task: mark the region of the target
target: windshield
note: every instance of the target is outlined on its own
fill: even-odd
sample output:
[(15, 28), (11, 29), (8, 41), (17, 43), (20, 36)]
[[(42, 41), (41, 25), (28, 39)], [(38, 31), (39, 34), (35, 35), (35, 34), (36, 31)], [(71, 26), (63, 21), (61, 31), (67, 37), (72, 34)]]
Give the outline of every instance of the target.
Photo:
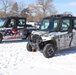
[(56, 20), (50, 19), (44, 19), (42, 22), (40, 27), (39, 30), (44, 31), (55, 31), (58, 26), (59, 22), (59, 20), (57, 18)]
[(5, 19), (0, 19), (0, 27), (4, 27), (3, 26), (5, 22)]

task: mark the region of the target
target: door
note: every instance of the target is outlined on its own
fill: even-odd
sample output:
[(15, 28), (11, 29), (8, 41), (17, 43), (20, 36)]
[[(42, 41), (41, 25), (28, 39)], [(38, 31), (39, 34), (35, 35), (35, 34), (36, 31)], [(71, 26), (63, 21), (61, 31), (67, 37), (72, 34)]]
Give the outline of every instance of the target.
[(24, 34), (24, 30), (26, 27), (25, 28), (26, 24), (26, 19), (24, 18), (18, 18), (17, 21), (17, 32), (19, 33), (18, 37), (21, 38), (26, 38), (26, 36)]
[(14, 27), (16, 30), (16, 25), (15, 27), (16, 23), (15, 25), (16, 21), (15, 19), (8, 19), (4, 29), (5, 30), (4, 37), (5, 41), (7, 38), (7, 40), (12, 39), (14, 39), (14, 34), (12, 30)]
[(61, 25), (60, 30), (59, 41), (60, 49), (65, 49), (70, 47), (70, 44), (73, 36), (72, 35), (72, 29), (70, 33), (69, 31), (71, 28), (71, 20), (69, 19), (63, 19)]
[(71, 47), (75, 47), (76, 45), (76, 18), (73, 18), (72, 22), (73, 20), (73, 25), (72, 23), (73, 27), (73, 38), (71, 43)]

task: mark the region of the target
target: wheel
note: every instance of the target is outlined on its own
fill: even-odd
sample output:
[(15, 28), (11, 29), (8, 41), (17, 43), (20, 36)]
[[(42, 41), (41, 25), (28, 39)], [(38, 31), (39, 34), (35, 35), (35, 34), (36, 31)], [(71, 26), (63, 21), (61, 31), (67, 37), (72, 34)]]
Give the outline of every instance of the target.
[(36, 52), (35, 48), (33, 51), (31, 46), (28, 42), (27, 44), (27, 50), (31, 52), (34, 51), (32, 52)]
[(43, 50), (43, 54), (46, 58), (50, 58), (54, 56), (55, 54), (55, 50), (53, 46), (54, 45), (48, 44), (46, 44)]

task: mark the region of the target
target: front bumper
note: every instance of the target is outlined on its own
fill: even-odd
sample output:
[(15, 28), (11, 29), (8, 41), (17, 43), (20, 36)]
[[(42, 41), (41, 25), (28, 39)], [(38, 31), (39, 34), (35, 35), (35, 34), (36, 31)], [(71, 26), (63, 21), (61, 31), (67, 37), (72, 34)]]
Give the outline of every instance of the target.
[(38, 50), (42, 49), (42, 48), (44, 45), (44, 43), (41, 37), (41, 36), (34, 34), (36, 35), (30, 35), (28, 39), (29, 39), (29, 42), (32, 48)]
[(40, 50), (39, 44), (31, 42), (29, 44), (31, 45), (32, 49), (39, 50)]

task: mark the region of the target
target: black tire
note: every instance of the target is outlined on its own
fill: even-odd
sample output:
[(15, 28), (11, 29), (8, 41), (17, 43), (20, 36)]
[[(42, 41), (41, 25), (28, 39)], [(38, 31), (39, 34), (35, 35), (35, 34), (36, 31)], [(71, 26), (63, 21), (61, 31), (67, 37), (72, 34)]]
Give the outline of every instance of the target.
[(54, 45), (48, 44), (46, 44), (43, 50), (43, 54), (46, 58), (50, 58), (54, 56), (55, 54), (55, 50), (53, 46)]
[(27, 44), (27, 50), (31, 52), (34, 51), (32, 52), (36, 52), (35, 48), (33, 51), (31, 46), (28, 42)]

